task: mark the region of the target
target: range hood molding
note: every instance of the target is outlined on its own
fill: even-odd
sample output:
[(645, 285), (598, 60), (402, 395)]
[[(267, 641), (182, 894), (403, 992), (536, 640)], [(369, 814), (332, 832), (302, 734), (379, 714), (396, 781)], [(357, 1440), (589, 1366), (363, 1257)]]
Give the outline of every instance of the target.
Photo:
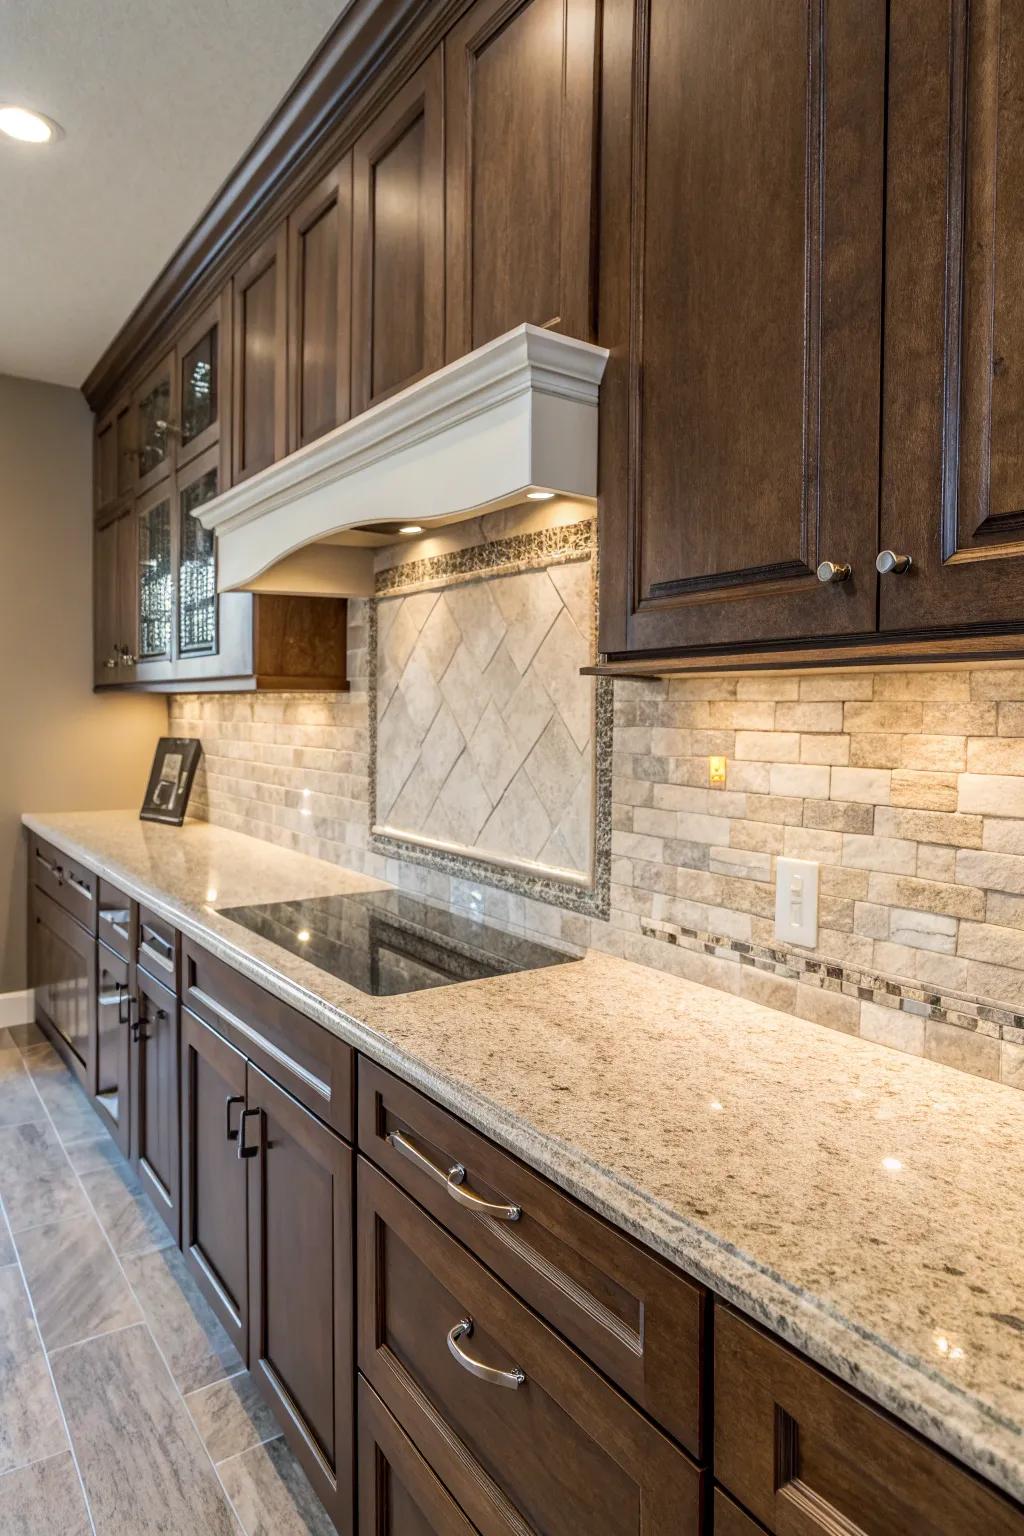
[(207, 503), (195, 514), (218, 541), (218, 588), (223, 591), (242, 589), (299, 548), (361, 524), (391, 520), (414, 521), (426, 527), (501, 505), (534, 486), (577, 497), (594, 498), (597, 492), (598, 391), (608, 357), (607, 349), (524, 324), (409, 387)]

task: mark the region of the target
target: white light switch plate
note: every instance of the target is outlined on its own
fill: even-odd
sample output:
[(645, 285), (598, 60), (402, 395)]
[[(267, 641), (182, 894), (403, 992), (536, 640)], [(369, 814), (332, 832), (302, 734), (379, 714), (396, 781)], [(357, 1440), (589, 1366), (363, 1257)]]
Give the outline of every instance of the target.
[(817, 943), (818, 916), (818, 885), (819, 867), (817, 862), (781, 857), (777, 860), (776, 879), (775, 934), (777, 939), (812, 948)]

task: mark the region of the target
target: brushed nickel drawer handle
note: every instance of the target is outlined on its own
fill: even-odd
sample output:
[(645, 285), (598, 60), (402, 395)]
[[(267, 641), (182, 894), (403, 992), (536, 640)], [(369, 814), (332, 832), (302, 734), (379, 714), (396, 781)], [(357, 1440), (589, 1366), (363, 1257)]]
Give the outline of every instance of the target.
[(462, 1164), (456, 1163), (446, 1170), (438, 1165), (400, 1131), (394, 1131), (388, 1134), (387, 1139), (391, 1146), (409, 1161), (443, 1185), (453, 1200), (479, 1215), (511, 1222), (519, 1220), (522, 1210), (518, 1205), (490, 1202), (464, 1185), (466, 1170)]
[(469, 1373), (490, 1384), (510, 1389), (517, 1389), (526, 1382), (526, 1375), (518, 1366), (508, 1370), (497, 1369), (473, 1358), (461, 1346), (459, 1340), (473, 1336), (473, 1323), (471, 1319), (463, 1318), (448, 1331), (447, 1342), (450, 1353), (459, 1365)]

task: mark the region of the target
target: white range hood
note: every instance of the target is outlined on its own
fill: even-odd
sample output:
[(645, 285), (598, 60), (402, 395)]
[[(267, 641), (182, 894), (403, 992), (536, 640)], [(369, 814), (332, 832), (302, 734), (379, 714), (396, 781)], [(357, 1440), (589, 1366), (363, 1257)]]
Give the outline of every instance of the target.
[(519, 501), (532, 487), (589, 499), (597, 493), (598, 390), (608, 357), (606, 349), (524, 324), (409, 387), (207, 503), (196, 515), (218, 538), (218, 589), (304, 590), (300, 573), (315, 563), (295, 555), (312, 544), (319, 547), (317, 591), (347, 589), (352, 596), (370, 590), (370, 551), (323, 544), (332, 536), (368, 524), (398, 521), (434, 526)]

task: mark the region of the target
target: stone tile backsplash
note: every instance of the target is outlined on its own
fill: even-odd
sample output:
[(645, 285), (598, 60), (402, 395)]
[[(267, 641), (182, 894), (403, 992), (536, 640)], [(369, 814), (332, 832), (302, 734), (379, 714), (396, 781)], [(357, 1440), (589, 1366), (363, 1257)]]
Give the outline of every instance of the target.
[[(431, 898), (471, 907), (496, 922), (570, 945), (592, 945), (983, 1076), (1024, 1087), (1024, 670), (891, 671), (625, 681), (615, 683), (611, 916), (606, 922), (370, 851), (368, 832), (367, 607), (350, 603), (351, 692), (347, 695), (182, 696), (171, 700), (171, 730), (202, 737), (205, 756), (191, 809), (210, 820), (387, 878)], [(812, 952), (774, 940), (774, 864), (779, 854), (816, 859), (820, 865), (819, 940)], [(708, 788), (708, 755), (727, 757), (725, 788)]]

